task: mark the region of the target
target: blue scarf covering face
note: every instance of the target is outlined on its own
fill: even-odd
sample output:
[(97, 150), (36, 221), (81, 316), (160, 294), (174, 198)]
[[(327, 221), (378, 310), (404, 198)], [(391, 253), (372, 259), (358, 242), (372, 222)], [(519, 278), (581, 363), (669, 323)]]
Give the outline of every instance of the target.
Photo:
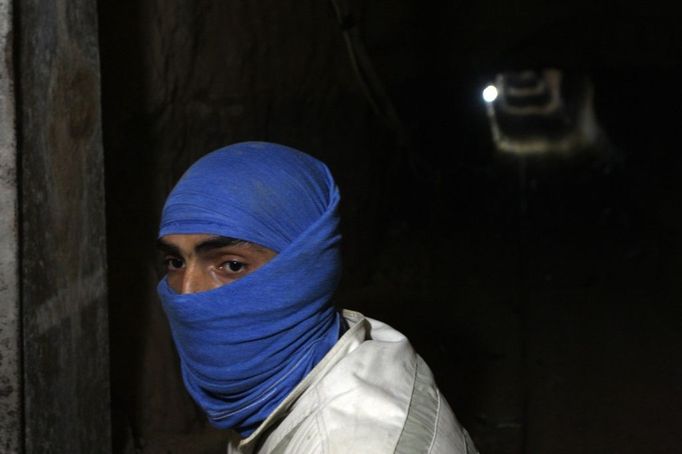
[(234, 428), (246, 437), (258, 426), (338, 341), (341, 320), (330, 299), (340, 279), (338, 212), (339, 192), (327, 167), (309, 155), (275, 144), (252, 142), (232, 145), (208, 154), (190, 167), (169, 196), (164, 207), (159, 237), (172, 234), (213, 234), (246, 240), (272, 249), (278, 253), (272, 260), (257, 270), (232, 283), (212, 290), (189, 294), (177, 294), (169, 287), (166, 276), (159, 282), (158, 290), (181, 361), (181, 372), (188, 392), (207, 414), (211, 423), (218, 428)]

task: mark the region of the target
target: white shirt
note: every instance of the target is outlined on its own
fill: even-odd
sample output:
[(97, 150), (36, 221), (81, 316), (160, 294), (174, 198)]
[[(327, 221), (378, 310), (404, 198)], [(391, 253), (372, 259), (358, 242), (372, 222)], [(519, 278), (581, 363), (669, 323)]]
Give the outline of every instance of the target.
[(360, 313), (344, 310), (343, 315), (350, 327), (335, 345), (306, 377), (250, 436), (243, 440), (236, 440), (228, 446), (227, 454), (245, 454), (266, 453), (270, 454), (347, 453), (379, 454), (392, 453), (473, 454), (477, 452), (468, 434), (457, 421), (452, 411), (434, 383), (432, 374), (425, 362), (414, 350), (405, 336), (382, 322), (366, 318)]

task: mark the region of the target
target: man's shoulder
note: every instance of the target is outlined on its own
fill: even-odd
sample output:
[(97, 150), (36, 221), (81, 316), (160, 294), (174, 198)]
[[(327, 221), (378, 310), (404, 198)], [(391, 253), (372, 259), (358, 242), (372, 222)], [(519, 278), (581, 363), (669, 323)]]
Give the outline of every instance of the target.
[(405, 336), (383, 323), (367, 318), (356, 312), (343, 311), (349, 328), (333, 348), (313, 370), (300, 385), (303, 389), (287, 409), (286, 415), (268, 435), (262, 443), (260, 452), (306, 453), (311, 452), (339, 452), (344, 447), (363, 445), (361, 452), (391, 452), (400, 435), (412, 393), (416, 368), (417, 356)]
[[(377, 453), (400, 452), (467, 453), (461, 429), (447, 403), (438, 390), (428, 367), (416, 353), (405, 336), (388, 325), (350, 311), (343, 311), (350, 328), (340, 341), (332, 366), (320, 373), (292, 407), (289, 413), (265, 443), (262, 452), (358, 452)], [(461, 445), (464, 449), (452, 449)]]

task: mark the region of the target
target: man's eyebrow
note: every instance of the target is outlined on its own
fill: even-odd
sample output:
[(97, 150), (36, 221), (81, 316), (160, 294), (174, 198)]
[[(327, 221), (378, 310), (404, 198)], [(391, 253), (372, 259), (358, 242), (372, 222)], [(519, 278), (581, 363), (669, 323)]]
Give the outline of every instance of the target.
[(161, 252), (178, 256), (180, 255), (180, 253), (179, 249), (175, 246), (166, 242), (162, 239), (158, 239), (157, 242), (157, 247)]
[(239, 244), (245, 244), (249, 243), (244, 240), (221, 236), (218, 236), (213, 238), (208, 239), (195, 246), (195, 252), (198, 254), (205, 253), (215, 249), (219, 249), (224, 247), (233, 246)]

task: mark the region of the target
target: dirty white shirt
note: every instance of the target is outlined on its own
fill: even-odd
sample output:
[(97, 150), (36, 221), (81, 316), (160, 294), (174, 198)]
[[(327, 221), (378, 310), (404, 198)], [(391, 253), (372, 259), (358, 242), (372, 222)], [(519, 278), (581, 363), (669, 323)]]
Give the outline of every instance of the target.
[(377, 454), (391, 453), (472, 454), (477, 452), (468, 434), (457, 421), (448, 404), (435, 385), (431, 371), (420, 356), (416, 353), (405, 336), (382, 322), (366, 318), (360, 313), (344, 310), (343, 315), (350, 327), (335, 345), (306, 377), (256, 430), (248, 438), (230, 443), (227, 449), (228, 454), (267, 454), (350, 453)]

